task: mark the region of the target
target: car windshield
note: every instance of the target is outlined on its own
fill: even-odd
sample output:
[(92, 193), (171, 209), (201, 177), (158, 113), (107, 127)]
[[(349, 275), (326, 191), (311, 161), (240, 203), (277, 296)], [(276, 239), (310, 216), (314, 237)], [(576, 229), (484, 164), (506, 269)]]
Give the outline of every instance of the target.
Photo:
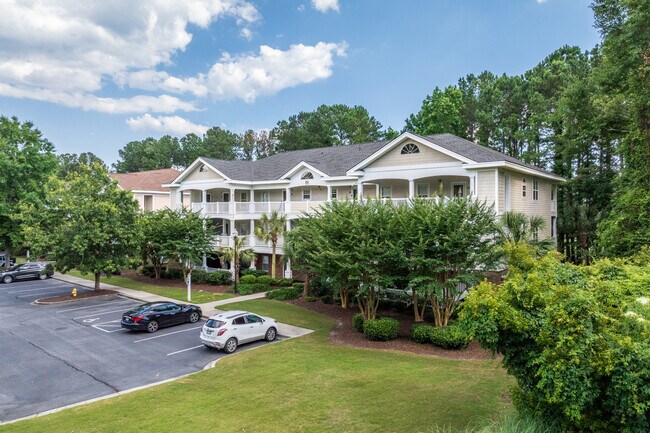
[(139, 314), (144, 312), (147, 311), (152, 308), (152, 305), (148, 304), (146, 304), (144, 305), (138, 306), (128, 311), (127, 313), (132, 314)]
[(210, 319), (206, 322), (206, 326), (210, 328), (219, 328), (225, 324), (225, 322), (218, 320), (214, 319)]

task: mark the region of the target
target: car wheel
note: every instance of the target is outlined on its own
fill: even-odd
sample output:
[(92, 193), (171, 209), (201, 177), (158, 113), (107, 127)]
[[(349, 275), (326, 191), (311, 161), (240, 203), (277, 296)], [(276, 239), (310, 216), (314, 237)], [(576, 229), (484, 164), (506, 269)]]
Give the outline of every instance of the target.
[(226, 342), (223, 349), (225, 353), (229, 354), (234, 352), (237, 348), (238, 344), (236, 339), (235, 338), (231, 338), (226, 341)]
[(277, 333), (276, 329), (272, 327), (268, 329), (265, 335), (265, 340), (271, 342), (269, 341), (273, 341), (276, 339)]
[(8, 275), (4, 277), (3, 276), (2, 282), (6, 284), (8, 284), (12, 282), (13, 281), (13, 277), (9, 275)]
[(191, 323), (195, 323), (199, 321), (200, 317), (201, 316), (197, 313), (199, 312), (192, 312), (189, 317), (189, 322)]
[(147, 330), (149, 333), (153, 333), (157, 331), (159, 327), (159, 325), (157, 321), (153, 320), (154, 321), (150, 321), (147, 326)]
[(43, 280), (47, 279), (47, 274), (39, 274), (39, 277), (38, 275), (39, 280)]

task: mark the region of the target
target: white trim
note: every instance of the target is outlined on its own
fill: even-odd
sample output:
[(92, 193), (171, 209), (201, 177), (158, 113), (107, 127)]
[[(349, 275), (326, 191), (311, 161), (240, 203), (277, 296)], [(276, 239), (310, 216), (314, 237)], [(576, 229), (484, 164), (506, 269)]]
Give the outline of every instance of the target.
[(136, 193), (143, 194), (161, 194), (168, 195), (171, 193), (168, 191), (163, 191), (145, 190), (130, 190), (130, 192), (136, 194)]
[(184, 179), (190, 173), (194, 170), (199, 163), (201, 163), (226, 180), (230, 180), (230, 178), (211, 165), (200, 157), (199, 157), (188, 167), (184, 170), (169, 184), (166, 184), (162, 186), (171, 185), (176, 185)]
[(469, 159), (436, 144), (435, 143), (417, 135), (409, 132), (404, 132), (371, 155), (347, 171), (348, 176), (351, 173), (361, 169), (375, 161), (403, 142), (405, 139), (409, 139), (417, 143), (425, 146), (465, 163), (475, 163), (475, 161)]
[(328, 177), (328, 175), (309, 164), (303, 161), (299, 163), (282, 176), (280, 176), (281, 179), (285, 179), (292, 176), (298, 171), (303, 168), (307, 168), (307, 169), (317, 173), (318, 174), (322, 177)]
[(505, 161), (497, 161), (495, 162), (491, 162), (477, 163), (469, 164), (463, 167), (470, 169), (477, 169), (500, 168), (506, 168), (515, 171), (547, 179), (554, 180), (560, 182), (566, 181), (566, 179), (562, 177), (526, 167), (513, 163)]
[(496, 215), (499, 215), (499, 169), (495, 170), (495, 198), (494, 202), (495, 212)]

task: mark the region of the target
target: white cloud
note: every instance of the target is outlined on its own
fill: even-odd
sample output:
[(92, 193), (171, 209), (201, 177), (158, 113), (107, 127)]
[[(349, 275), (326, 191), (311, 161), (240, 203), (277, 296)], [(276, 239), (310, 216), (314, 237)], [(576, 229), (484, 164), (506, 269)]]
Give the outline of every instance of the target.
[(142, 116), (135, 118), (129, 118), (126, 122), (131, 129), (136, 130), (149, 130), (181, 136), (190, 133), (201, 135), (205, 133), (209, 128), (208, 126), (193, 123), (188, 120), (178, 116), (160, 116), (154, 117), (147, 113)]
[[(63, 104), (69, 106), (86, 106), (90, 109), (116, 109), (110, 104), (101, 103), (102, 98), (92, 95), (102, 89), (102, 82), (107, 79), (116, 80), (120, 77), (171, 63), (173, 54), (185, 50), (192, 39), (187, 26), (192, 25), (205, 29), (214, 21), (221, 18), (232, 18), (241, 26), (256, 22), (260, 17), (256, 7), (244, 0), (188, 0), (172, 2), (164, 0), (115, 0), (108, 2), (101, 0), (88, 0), (81, 3), (75, 0), (0, 0), (0, 96), (26, 97), (54, 102), (58, 99), (82, 98), (81, 102)], [(160, 89), (181, 92), (186, 90), (198, 95), (204, 91), (190, 80), (163, 77)], [(144, 104), (139, 103), (131, 107), (120, 107), (124, 112), (141, 110)], [(150, 98), (143, 96), (120, 100), (126, 104)]]
[(328, 43), (320, 42), (313, 46), (308, 46), (301, 44), (293, 45), (286, 51), (275, 49), (268, 46), (260, 46), (259, 55), (250, 54), (233, 57), (226, 54), (210, 68), (206, 78), (206, 84), (210, 93), (215, 99), (221, 100), (239, 98), (252, 103), (259, 95), (272, 95), (283, 89), (325, 78), (331, 76), (335, 56), (345, 56), (347, 45), (343, 43)]
[(339, 8), (338, 0), (311, 0), (312, 6), (317, 10), (322, 13), (326, 13), (330, 10), (338, 12)]
[(253, 32), (248, 28), (242, 28), (240, 32), (240, 34), (241, 36), (249, 41), (252, 40), (253, 36)]
[[(239, 98), (251, 102), (261, 95), (272, 95), (284, 89), (326, 78), (332, 75), (335, 57), (345, 55), (346, 44), (320, 42), (312, 46), (297, 43), (284, 50), (262, 45), (257, 53), (234, 55), (225, 54), (206, 71), (192, 76), (175, 76), (165, 71), (177, 54), (187, 49), (192, 40), (190, 25), (206, 29), (217, 19), (232, 18), (241, 27), (240, 35), (249, 40), (254, 36), (250, 26), (261, 18), (257, 10), (248, 0), (140, 0), (136, 2), (128, 0), (90, 0), (80, 3), (76, 0), (0, 0), (0, 96), (40, 100), (71, 107), (110, 113), (168, 113), (198, 110), (197, 102), (185, 100), (187, 96), (223, 100)], [(128, 97), (106, 97), (107, 84), (116, 84), (122, 92), (126, 87), (152, 93), (138, 96), (128, 91)], [(338, 10), (338, 1), (313, 0), (314, 7), (322, 11)]]
[(547, 3), (548, 0), (537, 0), (535, 1), (539, 4)]

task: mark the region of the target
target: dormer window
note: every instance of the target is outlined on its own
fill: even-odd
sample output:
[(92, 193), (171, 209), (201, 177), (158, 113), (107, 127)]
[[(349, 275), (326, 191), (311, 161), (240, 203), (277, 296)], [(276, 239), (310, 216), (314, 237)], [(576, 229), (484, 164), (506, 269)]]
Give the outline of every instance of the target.
[(306, 172), (302, 174), (301, 179), (307, 180), (310, 179), (314, 179), (314, 177), (312, 173), (310, 172)]
[(412, 143), (407, 143), (407, 144), (403, 146), (401, 150), (401, 154), (416, 154), (420, 152), (419, 148), (416, 144)]
[(207, 167), (204, 166), (206, 165), (201, 165), (199, 169), (200, 174), (201, 173), (206, 172), (208, 171)]

